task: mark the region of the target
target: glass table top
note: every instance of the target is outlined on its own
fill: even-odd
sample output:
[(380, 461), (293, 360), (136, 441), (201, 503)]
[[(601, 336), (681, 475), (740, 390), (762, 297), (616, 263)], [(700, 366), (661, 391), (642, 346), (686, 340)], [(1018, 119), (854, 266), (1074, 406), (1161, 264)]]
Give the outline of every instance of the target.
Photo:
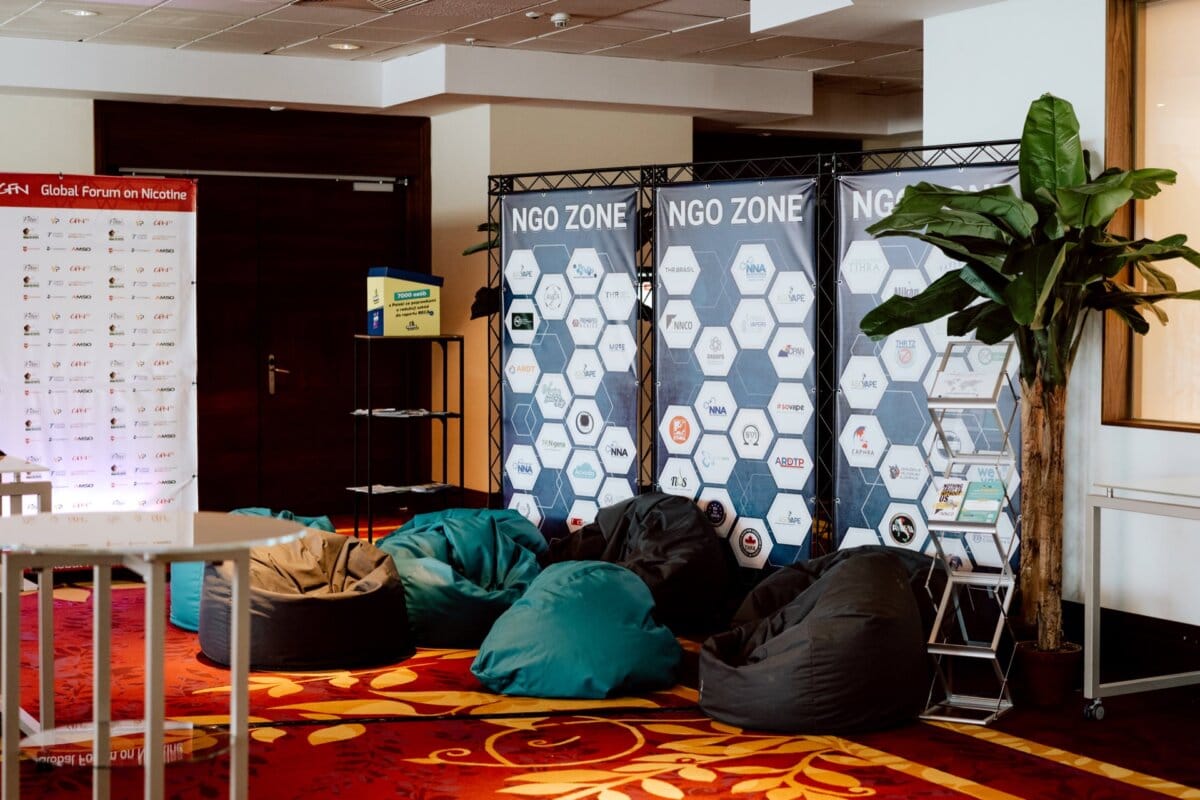
[(42, 514), (0, 518), (0, 551), (45, 554), (99, 553), (117, 555), (162, 555), (176, 553), (203, 555), (205, 551), (225, 551), (231, 548), (268, 546), (298, 539), (309, 530), (297, 522), (271, 518), (211, 512), (104, 512), (83, 513)]
[(1131, 493), (1135, 494), (1156, 495), (1180, 499), (1188, 499), (1200, 501), (1200, 476), (1178, 476), (1176, 477), (1158, 477), (1154, 478), (1144, 477), (1110, 480), (1098, 480), (1093, 483), (1098, 493), (1111, 493), (1123, 496)]

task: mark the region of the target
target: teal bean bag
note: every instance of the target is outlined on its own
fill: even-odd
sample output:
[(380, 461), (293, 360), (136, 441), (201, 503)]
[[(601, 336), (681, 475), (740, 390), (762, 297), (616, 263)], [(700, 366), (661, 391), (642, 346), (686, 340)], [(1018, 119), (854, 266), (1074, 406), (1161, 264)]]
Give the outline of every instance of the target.
[(498, 619), (483, 642), (471, 670), (489, 691), (511, 695), (566, 698), (604, 698), (661, 689), (673, 685), (683, 653), (673, 633), (653, 619), (654, 601), (645, 583), (627, 568), (606, 562), (574, 561), (551, 565), (535, 579), (523, 597)]
[[(199, 630), (199, 612), (203, 582), (204, 562), (177, 562), (170, 565), (170, 623), (182, 629), (195, 632)], [(253, 516), (274, 516), (280, 519), (299, 522), (307, 527), (334, 533), (334, 527), (328, 516), (306, 517), (298, 516), (285, 509), (275, 514), (270, 509), (254, 507), (235, 510), (229, 513)]]
[(462, 648), (477, 648), (497, 618), (519, 598), (540, 571), (536, 554), (547, 547), (538, 529), (516, 511), (495, 511), (480, 509), (457, 509), (418, 516), (377, 544), (392, 557), (405, 587), (408, 619), (418, 646)]

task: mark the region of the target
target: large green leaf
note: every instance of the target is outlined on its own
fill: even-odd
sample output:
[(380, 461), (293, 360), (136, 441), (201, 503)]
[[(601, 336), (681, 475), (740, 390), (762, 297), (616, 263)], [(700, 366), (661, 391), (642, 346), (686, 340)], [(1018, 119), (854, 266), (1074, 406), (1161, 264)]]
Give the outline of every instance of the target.
[(1064, 241), (1053, 241), (1011, 254), (1005, 270), (1017, 277), (1005, 288), (1004, 297), (1015, 321), (1021, 326), (1030, 326), (1037, 314), (1044, 286), (1049, 276), (1061, 269), (1060, 255), (1064, 246)]
[(1007, 245), (1010, 236), (1001, 228), (983, 216), (953, 209), (941, 209), (894, 213), (887, 218), (889, 228), (927, 232), (952, 238), (961, 238), (997, 243), (1001, 248)]
[(938, 248), (952, 260), (978, 264), (999, 271), (1003, 266), (1008, 248), (981, 244), (983, 240), (961, 240), (918, 231), (898, 229), (892, 230), (878, 230), (873, 234), (877, 237), (912, 237), (928, 243)]
[(904, 328), (933, 321), (966, 307), (979, 295), (975, 290), (960, 279), (959, 270), (951, 270), (945, 273), (922, 292), (911, 298), (895, 295), (866, 314), (860, 324), (861, 330), (873, 339), (878, 339)]
[(894, 222), (893, 218), (909, 214), (937, 214), (944, 211), (958, 212), (984, 218), (1001, 229), (1010, 236), (1021, 238), (1029, 236), (1037, 219), (1036, 209), (1017, 195), (1011, 186), (1003, 185), (972, 191), (954, 189), (925, 182), (920, 182), (906, 189), (903, 196), (894, 209), (892, 215), (867, 229), (872, 234), (878, 229), (901, 227)]
[(968, 264), (963, 267), (960, 272), (960, 278), (975, 289), (980, 295), (998, 303), (1005, 303), (1003, 292), (1011, 280), (1000, 272), (984, 267)]
[(952, 336), (963, 336), (981, 326), (987, 327), (1007, 319), (1009, 324), (1013, 324), (1008, 308), (1000, 302), (988, 301), (972, 305), (950, 316), (947, 321), (947, 333)]
[(1059, 188), (1082, 185), (1087, 178), (1080, 139), (1078, 120), (1070, 103), (1048, 93), (1031, 103), (1022, 133), (1019, 161), (1021, 195), (1049, 214), (1054, 211), (1038, 193), (1038, 189), (1043, 188), (1056, 193)]
[(1109, 222), (1116, 211), (1131, 200), (1147, 199), (1159, 193), (1161, 184), (1173, 184), (1176, 179), (1176, 172), (1164, 169), (1147, 168), (1129, 171), (1109, 170), (1090, 182), (1077, 186), (1059, 187), (1056, 193), (1062, 219), (1067, 225), (1090, 227), (1103, 227)]

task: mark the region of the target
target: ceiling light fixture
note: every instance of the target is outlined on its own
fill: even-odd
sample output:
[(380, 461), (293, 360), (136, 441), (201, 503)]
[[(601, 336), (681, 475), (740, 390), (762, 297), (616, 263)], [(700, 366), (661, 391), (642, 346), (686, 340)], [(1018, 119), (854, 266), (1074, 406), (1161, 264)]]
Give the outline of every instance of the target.
[(344, 42), (330, 43), (328, 46), (331, 49), (343, 51), (352, 51), (361, 49), (361, 45)]
[(526, 12), (525, 16), (530, 19), (537, 19), (543, 16), (541, 12), (531, 10)]
[(98, 15), (97, 11), (86, 9), (62, 9), (62, 13), (72, 16), (81, 17), (89, 17)]
[(279, 112), (285, 110), (287, 106), (279, 105), (272, 105), (268, 107), (268, 111), (275, 112)]

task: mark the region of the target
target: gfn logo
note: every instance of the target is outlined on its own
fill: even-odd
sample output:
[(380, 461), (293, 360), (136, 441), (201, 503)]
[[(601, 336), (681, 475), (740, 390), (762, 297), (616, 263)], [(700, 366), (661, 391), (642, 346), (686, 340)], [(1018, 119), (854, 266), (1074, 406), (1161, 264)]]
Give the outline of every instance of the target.
[(0, 196), (16, 195), (23, 196), (27, 196), (30, 194), (29, 185), (16, 182), (11, 182), (6, 184), (0, 184)]

